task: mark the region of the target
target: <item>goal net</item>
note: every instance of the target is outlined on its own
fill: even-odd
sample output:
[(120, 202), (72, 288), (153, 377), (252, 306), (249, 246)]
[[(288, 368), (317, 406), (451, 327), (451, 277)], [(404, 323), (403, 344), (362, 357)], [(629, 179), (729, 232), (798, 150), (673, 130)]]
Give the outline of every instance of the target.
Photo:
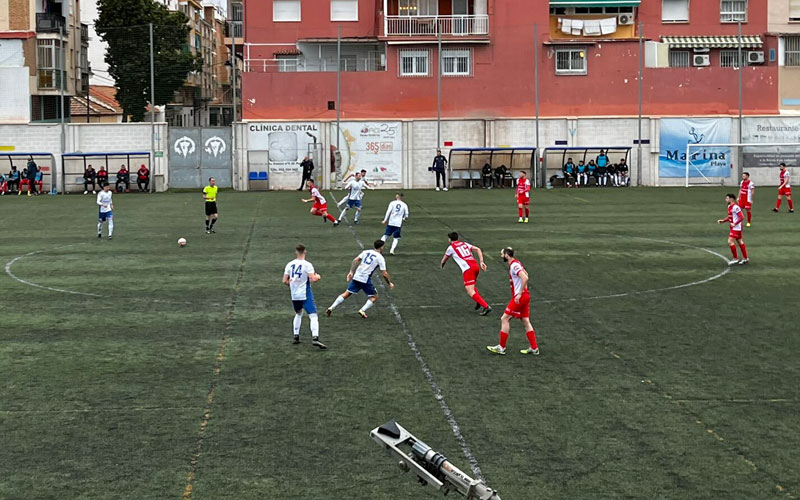
[[(751, 175), (756, 172), (755, 184), (777, 184), (777, 174), (771, 176), (775, 178), (770, 181), (768, 169), (775, 168), (782, 162), (791, 167), (800, 165), (800, 141), (775, 143), (739, 143), (687, 144), (685, 155), (685, 186), (712, 185), (737, 184), (739, 171), (750, 171)], [(742, 159), (741, 169), (737, 169), (736, 161), (740, 150)]]

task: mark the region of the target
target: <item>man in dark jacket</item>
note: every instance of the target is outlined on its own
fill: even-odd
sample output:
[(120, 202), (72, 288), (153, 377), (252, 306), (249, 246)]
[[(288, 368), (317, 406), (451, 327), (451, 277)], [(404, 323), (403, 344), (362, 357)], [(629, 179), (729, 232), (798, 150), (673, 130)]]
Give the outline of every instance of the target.
[(83, 175), (84, 183), (84, 194), (88, 194), (88, 187), (90, 183), (92, 187), (92, 194), (96, 194), (96, 172), (90, 163), (86, 168)]
[(37, 165), (31, 156), (27, 163), (28, 185), (28, 196), (34, 195), (38, 195), (36, 184), (36, 176), (39, 170)]
[(20, 173), (15, 165), (11, 165), (11, 170), (8, 174), (8, 186), (9, 192), (19, 191), (20, 185)]
[(127, 169), (124, 163), (119, 170), (116, 175), (116, 181), (115, 188), (118, 193), (123, 192), (120, 186), (124, 185), (124, 192), (129, 192), (130, 184), (130, 173)]
[(305, 187), (308, 180), (312, 179), (312, 173), (315, 167), (312, 160), (307, 156), (305, 156), (303, 161), (300, 164), (302, 171), (302, 179), (300, 188), (296, 189), (301, 192)]
[(436, 191), (440, 191), (440, 178), (441, 180), (441, 184), (444, 191), (447, 191), (448, 189), (446, 185), (446, 171), (447, 159), (441, 154), (441, 150), (437, 150), (437, 153), (433, 160), (433, 163), (431, 169), (435, 172), (436, 178)]
[(101, 166), (99, 170), (96, 175), (98, 185), (102, 191), (103, 187), (108, 184), (108, 171), (106, 171), (104, 166)]
[(147, 191), (149, 186), (150, 178), (150, 172), (146, 165), (142, 164), (137, 172), (137, 184), (139, 191)]
[(482, 171), (482, 179), (484, 188), (492, 189), (493, 179), (493, 171), (491, 166), (488, 162), (483, 165)]
[(494, 173), (497, 185), (501, 188), (503, 188), (508, 171), (507, 167), (505, 165), (501, 165), (496, 168)]

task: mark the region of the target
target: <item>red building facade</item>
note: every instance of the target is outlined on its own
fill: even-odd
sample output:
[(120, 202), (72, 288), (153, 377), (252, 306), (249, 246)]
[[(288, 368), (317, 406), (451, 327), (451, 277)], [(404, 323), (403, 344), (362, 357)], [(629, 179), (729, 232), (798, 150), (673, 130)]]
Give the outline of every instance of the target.
[[(778, 114), (777, 40), (767, 34), (767, 0), (610, 0), (604, 1), (542, 0), (244, 0), (244, 72), (242, 76), (242, 113), (245, 120), (296, 119), (330, 120), (336, 118), (336, 105), (345, 120), (432, 118), (437, 114), (437, 76), (441, 56), (442, 88), (441, 110), (443, 118), (517, 118), (534, 116), (534, 73), (537, 54), (540, 116), (630, 116), (638, 114), (638, 79), (640, 60), (642, 65), (642, 112), (648, 116), (691, 115), (736, 115), (739, 107), (738, 44), (742, 44), (743, 113), (748, 114)], [(336, 103), (337, 37), (341, 29), (341, 101)], [(442, 53), (437, 52), (441, 36)]]

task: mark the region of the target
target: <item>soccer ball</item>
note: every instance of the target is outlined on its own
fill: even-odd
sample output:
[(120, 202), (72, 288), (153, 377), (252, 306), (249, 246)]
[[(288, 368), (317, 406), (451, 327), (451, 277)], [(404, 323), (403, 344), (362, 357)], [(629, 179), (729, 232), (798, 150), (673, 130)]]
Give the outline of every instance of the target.
[(178, 244), (180, 247), (184, 247), (187, 245), (187, 241), (186, 239), (181, 237), (177, 240)]

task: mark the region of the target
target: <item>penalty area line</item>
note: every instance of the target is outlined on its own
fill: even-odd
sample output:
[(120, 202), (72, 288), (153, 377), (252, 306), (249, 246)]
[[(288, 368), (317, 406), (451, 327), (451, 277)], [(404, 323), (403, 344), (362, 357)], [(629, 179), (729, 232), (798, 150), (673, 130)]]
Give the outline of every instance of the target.
[[(389, 308), (406, 336), (407, 343), (419, 364), (424, 375), (460, 447), (463, 454), (467, 460), (473, 473), (478, 480), (485, 481), (485, 477), (476, 458), (472, 452), (450, 407), (429, 366), (423, 356), (408, 326), (390, 295), (386, 293)], [(364, 245), (348, 220), (348, 227), (360, 248), (364, 250)], [(330, 195), (338, 206), (338, 201), (331, 190)], [(380, 282), (378, 286), (387, 291), (384, 284)]]

